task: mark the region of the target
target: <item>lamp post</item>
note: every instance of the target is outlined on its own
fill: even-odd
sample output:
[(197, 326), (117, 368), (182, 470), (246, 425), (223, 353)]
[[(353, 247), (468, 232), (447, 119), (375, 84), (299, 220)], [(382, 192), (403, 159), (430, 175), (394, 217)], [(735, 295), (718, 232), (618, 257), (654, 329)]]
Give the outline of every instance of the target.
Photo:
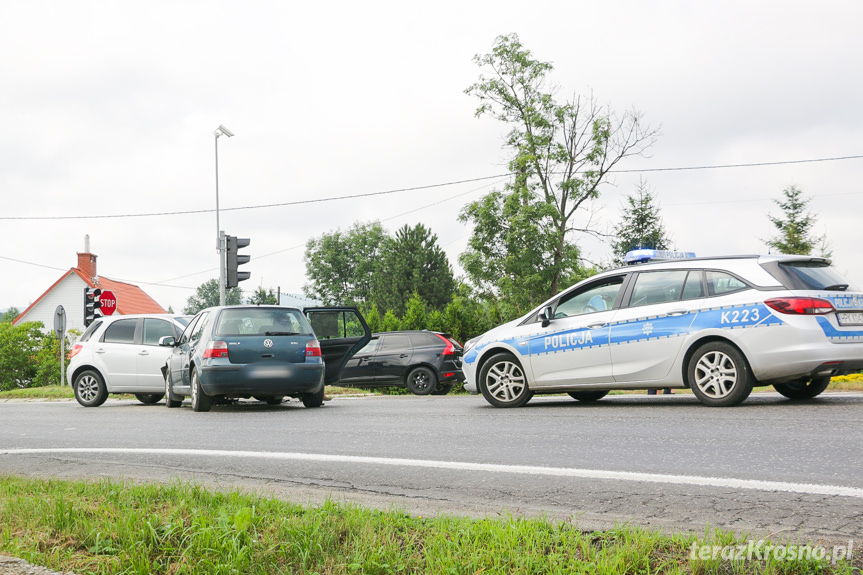
[(218, 140), (221, 135), (229, 137), (233, 137), (234, 133), (221, 125), (214, 131), (215, 141), (215, 172), (216, 194), (216, 216), (217, 238), (217, 251), (219, 255), (219, 268), (220, 272), (219, 287), (219, 305), (223, 306), (226, 305), (226, 273), (225, 250), (225, 236), (220, 227), (219, 214), (219, 181), (218, 158)]

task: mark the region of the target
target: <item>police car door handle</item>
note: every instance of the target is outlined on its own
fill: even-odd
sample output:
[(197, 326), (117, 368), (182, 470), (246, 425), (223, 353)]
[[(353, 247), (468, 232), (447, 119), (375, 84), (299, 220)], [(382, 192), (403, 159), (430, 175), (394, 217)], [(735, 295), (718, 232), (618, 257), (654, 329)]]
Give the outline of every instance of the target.
[(670, 317), (686, 315), (688, 312), (688, 310), (672, 310), (674, 311), (667, 312), (665, 315)]
[(590, 329), (596, 329), (604, 327), (605, 327), (609, 324), (606, 322), (600, 322), (602, 323), (590, 324), (586, 326), (586, 327)]

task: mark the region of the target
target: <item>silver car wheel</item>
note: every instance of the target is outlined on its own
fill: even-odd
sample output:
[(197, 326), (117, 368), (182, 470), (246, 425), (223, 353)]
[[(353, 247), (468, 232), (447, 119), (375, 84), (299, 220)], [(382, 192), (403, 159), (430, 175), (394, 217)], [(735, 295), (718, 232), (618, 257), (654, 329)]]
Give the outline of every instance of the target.
[(720, 351), (712, 351), (703, 355), (695, 365), (695, 383), (703, 394), (709, 398), (718, 399), (728, 396), (733, 390), (738, 381), (738, 370), (732, 358)]
[(78, 380), (78, 392), (83, 401), (90, 402), (94, 401), (99, 393), (100, 387), (100, 382), (93, 375), (86, 374)]

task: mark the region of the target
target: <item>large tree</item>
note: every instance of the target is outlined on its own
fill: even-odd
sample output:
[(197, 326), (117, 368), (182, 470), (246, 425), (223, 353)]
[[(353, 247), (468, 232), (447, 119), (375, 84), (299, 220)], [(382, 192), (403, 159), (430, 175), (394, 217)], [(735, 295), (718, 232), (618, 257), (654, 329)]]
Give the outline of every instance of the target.
[(615, 226), (612, 244), (614, 263), (618, 265), (623, 265), (625, 253), (638, 248), (649, 248), (661, 250), (665, 250), (669, 248), (670, 241), (666, 234), (655, 198), (650, 192), (645, 182), (640, 180), (634, 193), (626, 197), (626, 202), (621, 211), (621, 221)]
[(345, 232), (339, 230), (324, 234), (319, 238), (312, 238), (307, 242), (305, 251), (306, 275), (310, 282), (302, 288), (306, 296), (319, 299), (326, 304), (356, 304), (370, 301), (373, 277), (379, 262), (380, 252), (387, 234), (379, 222), (365, 223), (358, 222)]
[[(476, 117), (489, 116), (507, 125), (506, 147), (511, 153), (509, 168), (515, 177), (503, 189), (464, 207), (459, 219), (475, 224), (473, 234), (461, 260), (472, 281), (480, 287), (494, 285), (494, 293), (507, 297), (510, 284), (544, 284), (543, 298), (556, 294), (578, 269), (578, 252), (573, 234), (579, 232), (597, 235), (588, 216), (578, 221), (575, 214), (588, 211), (589, 202), (599, 196), (599, 188), (622, 159), (641, 153), (654, 143), (658, 131), (644, 124), (639, 113), (615, 114), (591, 97), (576, 96), (561, 103), (556, 102), (554, 89), (546, 78), (553, 68), (550, 63), (536, 60), (514, 34), (497, 38), (490, 54), (475, 56), (474, 61), (484, 70), (478, 81), (465, 91), (479, 99)], [(499, 279), (495, 283), (489, 274), (477, 274), (483, 267), (497, 269)]]
[[(196, 290), (196, 294), (187, 298), (187, 304), (183, 311), (184, 314), (192, 315), (196, 314), (203, 309), (219, 305), (219, 283), (217, 279), (211, 279), (200, 285)], [(239, 288), (235, 287), (227, 290), (226, 295), (226, 305), (240, 305), (242, 302), (242, 293)]]
[(807, 208), (810, 198), (804, 197), (802, 189), (792, 185), (783, 190), (785, 200), (773, 200), (782, 209), (784, 217), (767, 216), (778, 231), (778, 235), (764, 242), (768, 247), (780, 253), (791, 254), (810, 255), (816, 246), (820, 246), (821, 255), (827, 257), (831, 256), (824, 236), (815, 236), (812, 231), (817, 219)]
[(437, 236), (421, 223), (413, 227), (406, 225), (399, 229), (394, 236), (385, 240), (382, 247), (378, 271), (374, 276), (373, 293), (373, 301), (380, 309), (391, 310), (400, 315), (404, 313), (409, 300), (416, 294), (433, 309), (439, 309), (445, 307), (452, 297), (456, 288), (453, 272), (446, 254), (437, 244)]

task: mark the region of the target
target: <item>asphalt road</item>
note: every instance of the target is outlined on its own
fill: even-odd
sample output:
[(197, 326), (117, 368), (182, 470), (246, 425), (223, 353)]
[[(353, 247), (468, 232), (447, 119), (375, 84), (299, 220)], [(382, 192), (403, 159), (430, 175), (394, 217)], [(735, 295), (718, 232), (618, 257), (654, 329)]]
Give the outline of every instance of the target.
[(382, 508), (397, 507), (422, 516), (443, 513), (479, 516), (502, 513), (549, 516), (572, 521), (584, 529), (604, 529), (619, 523), (702, 533), (707, 526), (774, 538), (844, 543), (863, 535), (863, 441), (860, 431), (863, 393), (826, 394), (811, 402), (791, 402), (774, 393), (754, 394), (739, 408), (705, 408), (690, 395), (658, 396), (610, 396), (594, 404), (579, 403), (564, 396), (534, 398), (524, 409), (490, 408), (482, 398), (461, 396), (336, 398), (319, 409), (307, 409), (296, 401), (273, 407), (258, 403), (214, 407), (210, 413), (193, 413), (187, 402), (179, 409), (143, 405), (131, 400), (110, 400), (100, 408), (86, 409), (73, 402), (0, 402), (0, 473), (67, 478), (104, 477), (151, 481), (191, 480), (210, 486), (246, 489), (314, 505), (327, 497)]

